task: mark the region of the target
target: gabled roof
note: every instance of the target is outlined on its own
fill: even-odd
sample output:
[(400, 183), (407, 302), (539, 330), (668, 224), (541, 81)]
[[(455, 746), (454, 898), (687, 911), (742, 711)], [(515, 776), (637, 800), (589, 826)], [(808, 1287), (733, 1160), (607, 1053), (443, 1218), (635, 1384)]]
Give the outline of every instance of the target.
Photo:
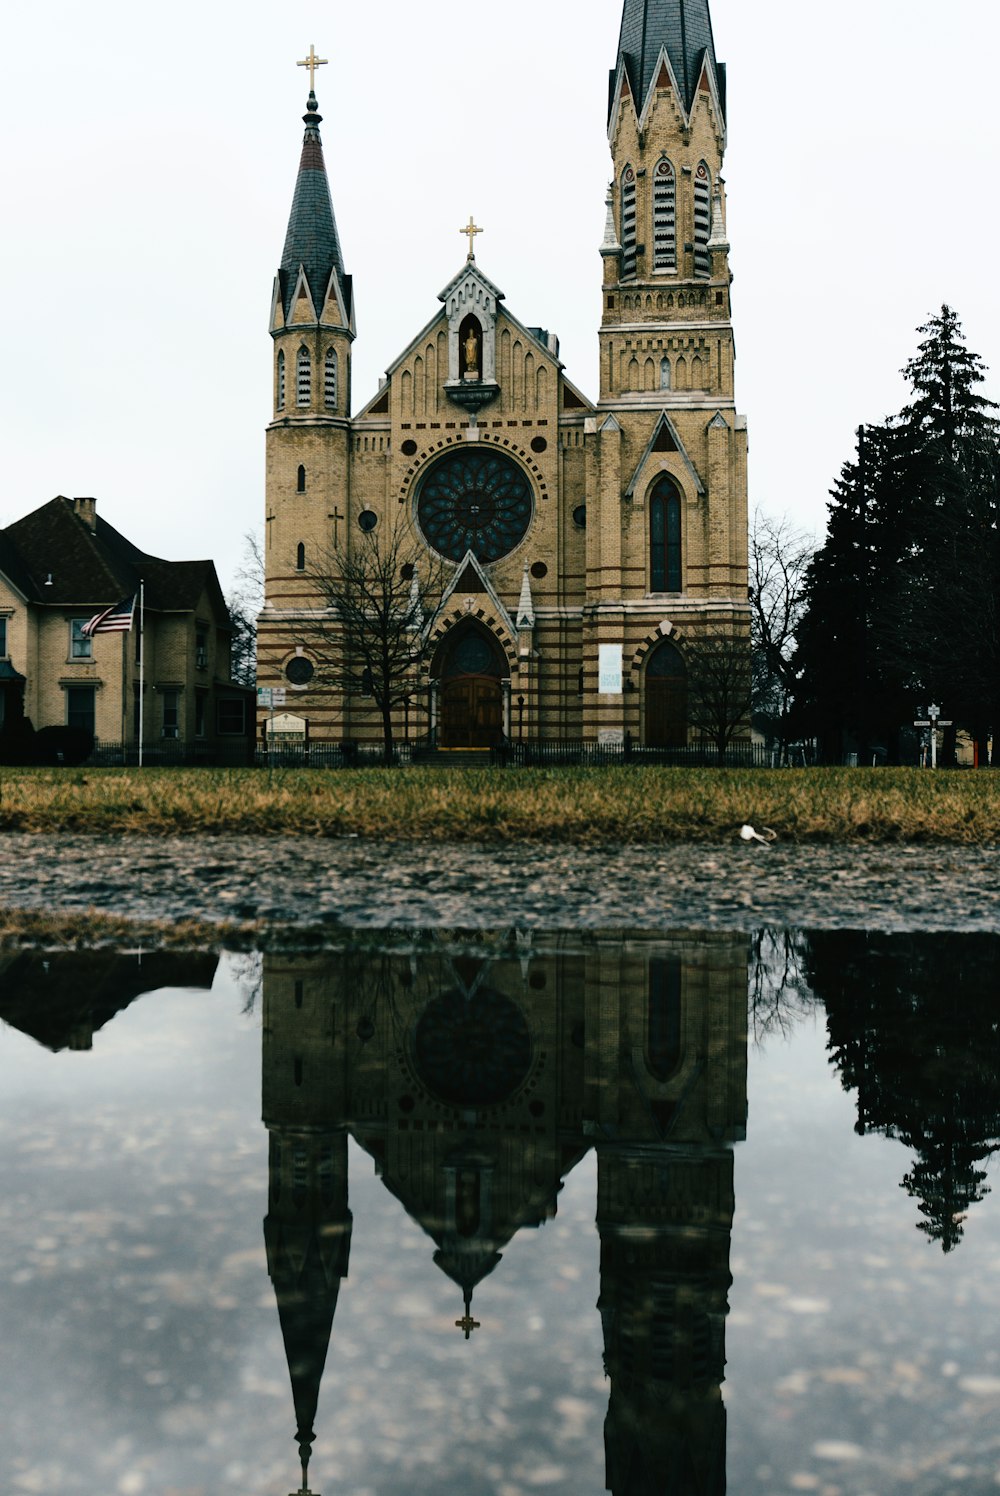
[[(716, 60), (708, 0), (625, 0), (616, 66), (611, 75), (611, 86), (613, 90), (623, 64), (638, 113), (641, 109), (652, 84), (662, 48), (666, 50), (682, 97), (683, 106), (689, 113), (694, 100), (706, 55), (717, 82), (720, 102), (725, 111), (724, 71)], [(609, 103), (609, 114), (615, 103), (613, 95)]]
[(212, 560), (170, 561), (144, 554), (103, 518), (96, 516), (94, 529), (77, 513), (72, 499), (58, 496), (0, 532), (0, 568), (30, 603), (50, 606), (94, 608), (111, 605), (145, 585), (145, 606), (156, 611), (194, 611), (203, 593), (207, 593), (220, 623), (229, 616)]
[(652, 434), (625, 490), (626, 496), (631, 498), (634, 494), (647, 459), (656, 451), (677, 453), (691, 478), (697, 493), (703, 496), (706, 490), (704, 485), (677, 432), (676, 428), (665, 410), (660, 415)]
[(279, 272), (279, 283), (285, 320), (289, 320), (299, 269), (304, 269), (314, 306), (322, 312), (331, 275), (335, 273), (347, 315), (351, 315), (351, 278), (346, 276), (326, 170), (319, 128), (321, 122), (315, 93), (311, 91), (303, 118), (306, 126), (293, 198)]

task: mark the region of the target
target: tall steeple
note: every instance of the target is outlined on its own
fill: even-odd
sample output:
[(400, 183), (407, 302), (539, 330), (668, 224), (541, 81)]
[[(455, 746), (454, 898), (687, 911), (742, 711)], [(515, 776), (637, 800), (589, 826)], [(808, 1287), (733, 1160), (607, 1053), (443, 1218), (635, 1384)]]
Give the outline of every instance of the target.
[(690, 111), (706, 57), (715, 77), (723, 107), (725, 103), (725, 68), (716, 61), (708, 0), (625, 0), (616, 67), (611, 76), (612, 95), (611, 108), (614, 103), (614, 87), (623, 66), (637, 109), (641, 110), (659, 68), (662, 50), (666, 51), (685, 109)]
[(278, 277), (282, 310), (286, 322), (291, 320), (292, 300), (299, 289), (299, 270), (303, 273), (318, 321), (322, 313), (334, 280), (347, 317), (351, 316), (351, 282), (345, 271), (326, 169), (319, 127), (322, 120), (315, 93), (310, 89), (304, 121), (306, 125), (295, 187)]

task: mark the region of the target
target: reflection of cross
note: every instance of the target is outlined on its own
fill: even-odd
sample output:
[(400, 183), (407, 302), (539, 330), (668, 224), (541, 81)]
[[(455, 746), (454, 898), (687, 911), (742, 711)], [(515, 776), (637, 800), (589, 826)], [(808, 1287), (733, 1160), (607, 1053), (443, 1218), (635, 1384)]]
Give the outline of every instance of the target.
[(333, 522), (333, 545), (334, 549), (338, 549), (338, 522), (346, 518), (339, 511), (339, 507), (335, 504), (334, 510), (328, 514), (328, 518)]
[(467, 259), (471, 262), (475, 261), (474, 242), (474, 237), (484, 231), (474, 224), (474, 217), (470, 214), (469, 225), (459, 231), (468, 236), (469, 242), (469, 247)]
[(481, 1327), (481, 1323), (473, 1318), (470, 1312), (467, 1311), (463, 1318), (455, 1322), (456, 1326), (464, 1331), (465, 1339), (469, 1340), (472, 1332), (476, 1329)]
[(310, 90), (314, 92), (315, 72), (318, 67), (327, 64), (329, 60), (320, 58), (316, 56), (313, 44), (311, 44), (309, 57), (305, 60), (297, 61), (296, 65), (309, 68), (310, 74)]

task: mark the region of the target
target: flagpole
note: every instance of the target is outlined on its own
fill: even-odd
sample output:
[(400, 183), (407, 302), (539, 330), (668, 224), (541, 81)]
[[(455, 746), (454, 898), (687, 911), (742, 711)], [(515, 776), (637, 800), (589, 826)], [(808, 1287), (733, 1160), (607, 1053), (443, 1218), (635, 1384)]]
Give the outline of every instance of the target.
[(139, 656), (139, 695), (138, 766), (142, 768), (143, 760), (144, 702), (144, 580), (140, 578)]

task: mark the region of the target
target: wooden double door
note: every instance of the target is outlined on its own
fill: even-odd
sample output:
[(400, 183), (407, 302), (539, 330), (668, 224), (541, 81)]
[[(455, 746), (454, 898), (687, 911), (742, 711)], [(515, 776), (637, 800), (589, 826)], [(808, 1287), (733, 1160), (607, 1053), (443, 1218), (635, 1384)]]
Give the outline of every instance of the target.
[(487, 676), (463, 676), (444, 681), (441, 692), (439, 742), (442, 748), (488, 748), (499, 742), (502, 736), (502, 701), (500, 680)]

